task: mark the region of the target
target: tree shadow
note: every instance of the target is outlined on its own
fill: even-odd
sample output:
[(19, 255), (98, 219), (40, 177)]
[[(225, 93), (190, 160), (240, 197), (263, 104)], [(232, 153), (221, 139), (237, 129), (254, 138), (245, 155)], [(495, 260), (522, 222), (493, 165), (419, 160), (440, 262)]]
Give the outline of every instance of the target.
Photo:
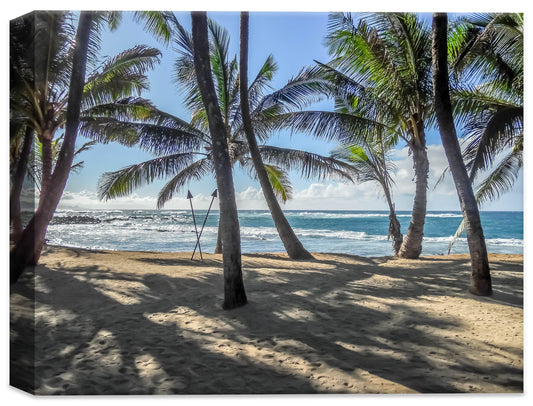
[[(474, 388), (488, 376), (494, 385), (513, 391), (522, 391), (522, 368), (509, 366), (492, 353), (510, 351), (481, 344), (487, 355), (468, 352), (469, 337), (454, 335), (454, 331), (463, 326), (460, 319), (426, 311), (423, 303), (444, 296), (467, 297), (468, 266), (457, 267), (448, 260), (436, 271), (402, 268), (402, 263), (389, 257), (374, 259), (336, 254), (334, 259), (316, 259), (312, 261), (293, 261), (274, 255), (243, 255), (243, 271), (250, 304), (231, 311), (221, 310), (223, 287), (221, 261), (213, 260), (206, 264), (196, 261), (142, 258), (138, 261), (165, 266), (202, 267), (202, 273), (188, 276), (182, 271), (175, 274), (122, 272), (94, 265), (82, 267), (37, 267), (35, 330), (38, 338), (36, 345), (35, 388), (42, 394), (255, 393), (341, 393), (357, 391), (375, 393), (383, 392), (383, 382), (400, 385), (407, 391), (446, 393), (469, 391), (457, 382), (470, 383)], [(518, 306), (510, 292), (492, 301), (512, 306)], [(465, 290), (457, 288), (456, 278), (465, 279)], [(25, 293), (33, 287), (22, 284), (17, 289)], [(363, 380), (369, 387), (357, 387)]]
[[(45, 395), (62, 394), (106, 394), (110, 395), (133, 394), (173, 394), (254, 393), (255, 375), (272, 382), (272, 393), (289, 393), (312, 392), (313, 388), (305, 380), (282, 373), (273, 368), (263, 367), (205, 349), (195, 339), (187, 336), (186, 331), (171, 323), (161, 324), (148, 318), (147, 314), (166, 312), (181, 306), (192, 308), (206, 305), (223, 314), (215, 296), (201, 293), (206, 283), (197, 279), (164, 277), (157, 275), (140, 276), (126, 273), (117, 274), (96, 265), (65, 270), (38, 266), (37, 271), (42, 287), (47, 286), (46, 292), (36, 287), (36, 303), (34, 327), (35, 346), (34, 371), (28, 372), (28, 363), (20, 366), (16, 361), (12, 367), (13, 375), (22, 378), (11, 383), (23, 389)], [(139, 283), (146, 287), (135, 294), (136, 301), (130, 303), (117, 301), (113, 289), (105, 289), (105, 280), (117, 280), (124, 284)], [(32, 318), (27, 319), (18, 318), (11, 331), (18, 337), (27, 331)], [(184, 288), (200, 292), (194, 299), (184, 302), (179, 297)], [(28, 290), (27, 284), (18, 284), (14, 292)], [(16, 347), (31, 352), (31, 347), (24, 347), (24, 342)], [(87, 310), (87, 302), (94, 304), (94, 311)], [(17, 361), (23, 359), (28, 354), (18, 354)], [(237, 370), (241, 377), (234, 375)], [(62, 288), (68, 285), (68, 291)]]
[(146, 257), (142, 258), (136, 258), (136, 260), (150, 264), (162, 266), (186, 266), (203, 267), (207, 267), (220, 266), (222, 263), (222, 257), (218, 258), (206, 257), (202, 260), (198, 258), (192, 259), (183, 259), (161, 258)]

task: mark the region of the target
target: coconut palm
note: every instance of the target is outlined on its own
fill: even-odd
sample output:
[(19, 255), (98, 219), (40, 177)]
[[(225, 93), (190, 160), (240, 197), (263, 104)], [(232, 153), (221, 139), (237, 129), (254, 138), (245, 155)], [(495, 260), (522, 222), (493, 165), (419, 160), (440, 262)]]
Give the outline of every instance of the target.
[(491, 281), (487, 251), (477, 203), (474, 194), (472, 186), (462, 155), (454, 124), (449, 88), (448, 61), (447, 30), (448, 26), (446, 13), (434, 13), (433, 20), (433, 78), (435, 101), (435, 111), (442, 142), (457, 191), (463, 216), (471, 259), (471, 269), (472, 269), (470, 290), (473, 294), (486, 296), (492, 294)]
[(197, 82), (205, 110), (213, 147), (213, 160), (219, 197), (220, 217), (223, 233), (224, 300), (223, 309), (230, 309), (245, 305), (247, 301), (242, 274), (240, 232), (233, 181), (232, 168), (227, 142), (226, 127), (220, 110), (212, 76), (210, 61), (207, 17), (205, 12), (191, 12), (192, 34), (194, 54), (193, 60)]
[[(464, 127), (465, 138), (464, 157), (471, 181), (477, 184), (476, 196), (479, 203), (496, 199), (503, 193), (511, 189), (523, 164), (523, 99), (524, 95), (523, 52), (523, 15), (518, 13), (500, 13), (496, 14), (478, 14), (455, 21), (450, 39), (450, 52), (452, 59), (452, 67), (457, 89), (452, 95), (454, 106), (454, 112)], [(481, 173), (487, 173), (483, 179), (479, 180)]]
[[(498, 199), (502, 194), (512, 189), (523, 165), (523, 14), (491, 13), (468, 15), (450, 23), (449, 48), (451, 68), (450, 75), (454, 86), (451, 90), (455, 116), (465, 135), (463, 143), (463, 155), (471, 182), (474, 184), (476, 201), (478, 205)], [(457, 238), (464, 233), (465, 225), (463, 221), (458, 228), (449, 246), (449, 253)], [(439, 180), (443, 179), (450, 170), (446, 169)]]
[[(160, 137), (144, 138), (135, 145), (153, 154), (155, 158), (114, 171), (103, 174), (99, 183), (99, 197), (104, 200), (128, 195), (137, 188), (156, 179), (171, 177), (159, 193), (156, 207), (160, 208), (192, 180), (198, 180), (214, 172), (213, 146), (207, 115), (200, 93), (194, 68), (192, 40), (190, 34), (178, 25), (176, 41), (180, 52), (175, 64), (175, 80), (185, 94), (185, 105), (191, 110), (191, 122), (187, 123), (175, 116), (159, 111), (160, 120), (153, 124), (159, 126), (161, 134), (167, 134), (164, 140)], [(236, 57), (229, 58), (229, 36), (227, 31), (212, 20), (208, 20), (208, 29), (210, 36), (210, 58), (217, 99), (226, 131), (226, 140), (232, 166), (240, 166), (252, 176), (257, 177), (243, 127), (239, 93), (239, 69)], [(262, 144), (258, 146), (270, 184), (279, 200), (285, 201), (291, 197), (292, 187), (286, 172), (298, 169), (305, 177), (346, 176), (343, 163), (330, 158), (304, 151)], [(255, 133), (260, 141), (265, 141), (271, 134), (269, 123), (282, 109), (282, 104), (274, 102), (270, 94), (265, 95), (277, 67), (270, 55), (248, 87), (248, 92)], [(219, 222), (219, 231), (215, 253), (222, 253), (222, 226)], [(119, 134), (114, 139), (121, 142)]]
[[(135, 119), (142, 119), (147, 116), (147, 103), (132, 96), (147, 87), (145, 72), (159, 61), (159, 50), (141, 46), (132, 48), (96, 67), (90, 76), (86, 79), (86, 66), (96, 66), (99, 44), (98, 33), (105, 24), (115, 28), (121, 14), (114, 12), (83, 12), (79, 15), (77, 33), (74, 24), (75, 16), (68, 12), (34, 12), (12, 22), (12, 34), (20, 39), (18, 43), (28, 45), (15, 47), (17, 54), (12, 58), (11, 115), (11, 129), (26, 128), (25, 138), (36, 136), (40, 144), (42, 164), (40, 170), (40, 196), (36, 212), (11, 253), (12, 283), (23, 273), (24, 265), (37, 263), (43, 245), (47, 227), (59, 202), (72, 166), (79, 124), (92, 117), (107, 116)], [(64, 138), (54, 167), (53, 147), (54, 138), (64, 130)], [(139, 16), (146, 21), (152, 21), (147, 11)], [(151, 26), (152, 33), (160, 28)], [(12, 130), (11, 134), (18, 134), (20, 130)], [(29, 159), (21, 155), (22, 160)]]
[(394, 183), (392, 177), (392, 173), (395, 168), (393, 163), (389, 156), (391, 148), (391, 143), (379, 132), (373, 137), (366, 140), (360, 140), (359, 144), (344, 145), (335, 149), (332, 153), (332, 157), (348, 162), (353, 168), (355, 180), (360, 183), (369, 182), (373, 182), (379, 185), (383, 193), (389, 208), (389, 223), (388, 238), (393, 240), (393, 248), (395, 255), (398, 255), (400, 249), (403, 241), (403, 236), (401, 232), (401, 226), (397, 218), (392, 197), (392, 187)]
[(244, 129), (252, 161), (264, 195), (280, 236), (289, 256), (294, 259), (306, 259), (313, 258), (311, 254), (305, 249), (294, 233), (283, 212), (277, 200), (259, 149), (252, 122), (249, 103), (248, 78), (247, 74), (248, 66), (249, 13), (245, 12), (241, 12), (240, 31), (240, 92), (242, 119)]
[(381, 101), (379, 108), (388, 107), (387, 125), (395, 128), (396, 135), (404, 140), (408, 147), (413, 159), (415, 182), (415, 193), (411, 221), (398, 256), (409, 258), (418, 258), (421, 252), (427, 201), (427, 183), (429, 164), (427, 156), (425, 131), (432, 111), (431, 90), (431, 41), (430, 30), (415, 14), (397, 13), (377, 13), (362, 18), (356, 26), (349, 15), (334, 14), (330, 19), (332, 30), (329, 39), (330, 49), (335, 57), (334, 64), (351, 75), (363, 87), (364, 91)]
[[(288, 97), (287, 102), (298, 110), (280, 117), (278, 125), (309, 132), (315, 136), (349, 145), (373, 136), (377, 127), (398, 139), (404, 141), (408, 147), (414, 163), (415, 193), (411, 221), (398, 255), (407, 258), (418, 258), (421, 252), (427, 200), (427, 182), (429, 166), (426, 148), (425, 130), (432, 122), (431, 65), (431, 30), (415, 14), (399, 13), (381, 13), (365, 14), (356, 22), (349, 13), (335, 13), (330, 15), (330, 33), (327, 41), (334, 59), (327, 64), (322, 64), (302, 72), (298, 77), (302, 87)], [(343, 105), (334, 111), (301, 111), (303, 101), (309, 97), (314, 101), (318, 93), (358, 105), (358, 115), (342, 111)]]
[[(54, 180), (50, 179), (46, 189), (47, 198), (41, 198), (35, 214), (10, 253), (10, 284), (15, 283), (23, 272), (27, 264), (37, 264), (43, 245), (47, 227), (60, 199), (68, 177), (68, 173), (72, 164), (73, 155), (79, 118), (83, 88), (91, 30), (95, 21), (93, 13), (81, 12), (73, 49), (71, 74), (70, 78), (68, 104), (66, 118), (65, 140), (61, 153), (61, 157), (53, 174)], [(34, 85), (40, 83), (39, 75), (46, 74), (49, 70), (48, 58), (50, 54), (43, 56), (45, 71), (38, 70), (43, 66), (35, 61), (34, 69), (35, 74)], [(41, 59), (43, 51), (52, 48), (44, 48), (36, 47), (36, 59)], [(36, 12), (33, 17), (38, 16), (33, 22), (37, 31), (42, 28), (38, 23), (42, 22)], [(49, 87), (40, 88), (46, 97)], [(49, 106), (44, 112), (48, 113), (53, 106)], [(42, 37), (42, 32), (37, 34), (36, 38)], [(55, 26), (46, 24), (50, 28)], [(44, 21), (48, 20), (45, 15)], [(56, 19), (52, 16), (51, 21)], [(39, 103), (34, 103), (40, 107)]]

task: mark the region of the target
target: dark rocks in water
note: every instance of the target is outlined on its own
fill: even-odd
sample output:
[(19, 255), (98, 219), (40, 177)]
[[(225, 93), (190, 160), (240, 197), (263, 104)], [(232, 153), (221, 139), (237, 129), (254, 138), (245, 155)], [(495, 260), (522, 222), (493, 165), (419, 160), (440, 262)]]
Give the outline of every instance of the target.
[(87, 216), (65, 216), (63, 217), (54, 217), (52, 220), (51, 224), (55, 225), (66, 224), (96, 224), (101, 223), (101, 220), (93, 217)]

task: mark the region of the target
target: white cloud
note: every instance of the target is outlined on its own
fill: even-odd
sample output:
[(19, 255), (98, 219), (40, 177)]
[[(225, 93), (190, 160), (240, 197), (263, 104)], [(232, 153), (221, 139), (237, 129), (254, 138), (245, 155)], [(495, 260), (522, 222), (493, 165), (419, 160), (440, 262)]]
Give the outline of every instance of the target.
[[(59, 205), (59, 209), (64, 210), (70, 210), (113, 209), (148, 209), (152, 210), (156, 209), (157, 196), (142, 196), (136, 193), (130, 196), (109, 200), (105, 202), (99, 200), (95, 192), (84, 190), (79, 192), (65, 191)], [(163, 209), (186, 209), (190, 208), (190, 204), (186, 196), (179, 196), (174, 198), (165, 205)], [(194, 196), (194, 207), (200, 209), (207, 209), (212, 199), (210, 195), (198, 194)]]
[[(285, 209), (292, 210), (387, 210), (388, 208), (380, 188), (372, 182), (362, 183), (323, 182), (325, 183), (311, 183), (306, 187), (294, 190), (292, 199), (281, 206)], [(428, 182), (428, 210), (460, 210), (456, 191), (450, 174), (435, 188), (435, 184), (448, 164), (442, 145), (429, 145), (428, 152), (430, 167)], [(102, 202), (98, 200), (96, 193), (84, 190), (79, 192), (65, 191), (59, 209), (156, 209), (156, 196), (134, 194), (128, 197)], [(412, 160), (406, 147), (396, 151), (393, 157), (397, 169), (394, 175), (393, 198), (397, 210), (411, 211), (415, 187)], [(235, 194), (238, 208), (242, 210), (268, 210), (261, 188), (249, 186), (241, 191), (238, 186)], [(520, 176), (514, 191), (503, 196), (499, 201), (485, 205), (482, 210), (522, 210), (522, 176)], [(164, 209), (190, 209), (190, 203), (184, 194), (177, 196), (165, 205)], [(212, 199), (210, 194), (197, 193), (193, 198), (194, 209), (207, 209)], [(213, 209), (218, 209), (218, 201), (214, 201)]]

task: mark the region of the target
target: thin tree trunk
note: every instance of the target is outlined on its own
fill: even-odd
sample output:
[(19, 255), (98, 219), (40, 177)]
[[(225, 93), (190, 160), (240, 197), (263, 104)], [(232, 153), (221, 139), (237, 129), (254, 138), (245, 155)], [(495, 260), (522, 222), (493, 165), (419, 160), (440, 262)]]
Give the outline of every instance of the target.
[(24, 137), (24, 140), (12, 179), (12, 184), (10, 192), (10, 222), (12, 225), (12, 234), (11, 238), (14, 242), (18, 241), (23, 231), (23, 226), (21, 216), (21, 205), (20, 200), (32, 147), (33, 141), (33, 129), (29, 126), (27, 126)]
[(412, 154), (415, 178), (415, 193), (412, 212), (411, 221), (399, 252), (399, 256), (403, 258), (416, 259), (420, 256), (422, 249), (422, 244), (427, 204), (427, 193), (429, 165), (425, 142), (425, 134), (423, 122), (415, 119), (413, 125), (416, 135), (409, 146)]
[(46, 137), (42, 137), (41, 142), (41, 157), (42, 161), (41, 180), (41, 185), (39, 205), (41, 205), (42, 201), (45, 197), (50, 185), (52, 174), (53, 165), (53, 161), (52, 142), (51, 138)]
[(222, 230), (221, 223), (220, 220), (218, 226), (217, 239), (216, 246), (214, 252), (216, 254), (222, 254)]
[(80, 112), (81, 100), (85, 78), (88, 45), (92, 22), (92, 12), (81, 11), (80, 15), (73, 56), (73, 66), (70, 81), (68, 101), (66, 116), (65, 136), (50, 183), (45, 196), (40, 202), (36, 212), (17, 243), (10, 253), (10, 284), (15, 283), (28, 265), (35, 265), (38, 261), (44, 244), (47, 228), (60, 200), (68, 178), (74, 155)]
[(215, 91), (213, 82), (209, 56), (209, 49), (207, 25), (207, 17), (205, 12), (191, 12), (193, 48), (195, 72), (203, 103), (206, 109), (213, 149), (213, 158), (217, 185), (219, 196), (220, 218), (220, 225), (222, 229), (222, 233), (224, 280), (224, 298), (223, 309), (230, 309), (241, 306), (247, 303), (242, 274), (240, 236), (240, 232), (232, 174), (232, 169), (229, 155), (225, 128)]
[(462, 156), (453, 119), (449, 88), (449, 82), (447, 52), (447, 13), (433, 13), (433, 47), (432, 51), (433, 63), (433, 79), (436, 116), (443, 145), (454, 181), (462, 210), (471, 260), (472, 273), (470, 283), (470, 292), (476, 295), (485, 296), (492, 294), (491, 279), (487, 251), (478, 208), (473, 189)]
[(290, 258), (295, 259), (312, 259), (313, 257), (303, 246), (297, 237), (285, 216), (274, 193), (266, 171), (264, 165), (253, 130), (252, 122), (249, 109), (248, 88), (248, 80), (247, 76), (248, 66), (248, 48), (249, 16), (248, 12), (241, 12), (240, 39), (240, 65), (239, 69), (240, 79), (240, 91), (241, 107), (243, 124), (252, 160), (266, 201), (277, 229), (279, 235)]
[(392, 236), (393, 242), (393, 249), (396, 256), (398, 256), (401, 247), (403, 242), (403, 236), (401, 232), (401, 227), (400, 223), (397, 218), (394, 205), (391, 197), (390, 192), (387, 186), (382, 184), (385, 195), (389, 208), (389, 225), (388, 236), (389, 240)]

